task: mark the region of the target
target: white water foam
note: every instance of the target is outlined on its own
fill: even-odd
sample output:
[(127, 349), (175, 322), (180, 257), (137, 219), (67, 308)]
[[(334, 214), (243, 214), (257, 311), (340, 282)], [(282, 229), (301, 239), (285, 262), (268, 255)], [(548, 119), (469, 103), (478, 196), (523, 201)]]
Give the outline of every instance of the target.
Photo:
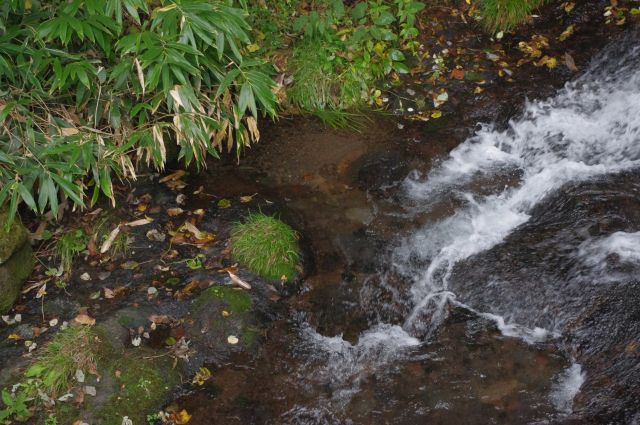
[(607, 267), (607, 258), (615, 254), (619, 263), (625, 263), (636, 264), (640, 262), (640, 232), (631, 233), (623, 232), (616, 232), (608, 236), (602, 238), (590, 239), (581, 244), (578, 251), (578, 255), (582, 260), (585, 266), (590, 268), (597, 273), (600, 279), (604, 278)]
[[(609, 72), (588, 73), (576, 82), (568, 85), (555, 97), (546, 101), (527, 104), (522, 117), (510, 123), (506, 131), (496, 131), (488, 125), (452, 152), (449, 157), (425, 178), (412, 174), (404, 185), (416, 205), (431, 205), (435, 199), (461, 192), (466, 205), (452, 216), (421, 229), (396, 252), (393, 260), (396, 271), (412, 280), (411, 296), (414, 307), (403, 327), (410, 330), (430, 330), (441, 324), (445, 305), (454, 298), (448, 284), (454, 266), (461, 261), (491, 248), (505, 239), (514, 229), (528, 220), (531, 209), (568, 182), (583, 181), (596, 176), (640, 167), (640, 122), (637, 118), (640, 107), (640, 74), (635, 60)], [(488, 196), (479, 197), (463, 187), (479, 176), (490, 176), (504, 171), (505, 167), (518, 170), (521, 176), (519, 185)], [(495, 316), (500, 327), (511, 334), (521, 326), (503, 323)], [(527, 338), (541, 331), (526, 329), (522, 336)], [(629, 55), (633, 58), (638, 56), (639, 49), (635, 48)]]
[(573, 363), (570, 367), (561, 373), (554, 384), (550, 397), (553, 404), (558, 411), (564, 414), (568, 414), (572, 413), (573, 404), (573, 400), (578, 393), (586, 378), (586, 374), (583, 372), (580, 364)]
[(332, 399), (338, 405), (349, 400), (350, 396), (357, 391), (366, 371), (374, 371), (399, 359), (402, 352), (421, 345), (421, 341), (410, 335), (399, 326), (381, 324), (368, 330), (361, 335), (357, 344), (353, 344), (343, 339), (341, 335), (332, 337), (323, 336), (307, 325), (303, 329), (304, 351), (314, 353), (314, 358), (319, 358), (322, 365), (314, 374), (313, 378), (315, 382), (332, 388)]

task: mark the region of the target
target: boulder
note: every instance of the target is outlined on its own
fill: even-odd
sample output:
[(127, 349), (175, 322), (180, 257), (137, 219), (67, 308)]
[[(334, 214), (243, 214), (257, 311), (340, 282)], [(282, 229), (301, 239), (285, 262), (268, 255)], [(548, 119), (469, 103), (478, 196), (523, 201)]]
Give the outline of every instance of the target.
[(7, 219), (7, 212), (0, 212), (0, 314), (4, 314), (9, 311), (18, 297), (22, 286), (24, 282), (30, 275), (33, 269), (34, 264), (33, 253), (27, 237), (27, 232), (23, 225), (17, 219), (12, 225), (9, 230), (5, 230), (4, 224)]

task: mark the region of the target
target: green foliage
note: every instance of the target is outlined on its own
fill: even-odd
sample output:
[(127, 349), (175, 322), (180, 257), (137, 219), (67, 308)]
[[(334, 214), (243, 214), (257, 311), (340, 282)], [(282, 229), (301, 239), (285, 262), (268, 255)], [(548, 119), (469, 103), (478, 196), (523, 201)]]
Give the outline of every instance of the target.
[(503, 30), (509, 30), (525, 20), (534, 10), (544, 4), (547, 0), (482, 0), (481, 7), (482, 22), (484, 27), (489, 31), (493, 33)]
[[(287, 44), (283, 33), (291, 34), (292, 53), (288, 65), (289, 72), (293, 73), (293, 82), (286, 92), (290, 104), (304, 111), (343, 110), (380, 102), (380, 91), (375, 89), (375, 83), (380, 79), (393, 73), (402, 74), (410, 71), (405, 63), (407, 55), (415, 53), (419, 44), (416, 39), (419, 33), (415, 26), (417, 14), (425, 7), (423, 2), (411, 0), (369, 0), (357, 2), (348, 7), (343, 0), (323, 0), (315, 2), (316, 6), (310, 10), (302, 10), (301, 15), (294, 19), (290, 11), (299, 7), (299, 2), (286, 2), (278, 0), (272, 20), (262, 17), (256, 18), (256, 25), (277, 42), (269, 42), (270, 45), (282, 46)], [(280, 18), (284, 13), (293, 24), (282, 24)], [(275, 34), (274, 28), (280, 26), (281, 35)]]
[(71, 272), (74, 257), (87, 248), (88, 237), (81, 228), (66, 233), (56, 242), (56, 249), (57, 255), (60, 260), (62, 269), (66, 272)]
[(292, 278), (295, 273), (299, 260), (298, 235), (291, 227), (276, 218), (259, 213), (249, 214), (244, 223), (237, 223), (234, 227), (232, 233), (232, 253), (234, 258), (253, 272), (265, 278), (273, 280), (288, 279)]
[(27, 405), (27, 400), (28, 396), (26, 392), (22, 391), (11, 393), (7, 389), (3, 389), (1, 395), (2, 401), (6, 407), (2, 410), (0, 410), (0, 421), (3, 422), (14, 417), (20, 420), (23, 420), (31, 416)]
[[(96, 359), (100, 350), (96, 332), (90, 327), (71, 327), (64, 330), (59, 331), (43, 350), (36, 360), (25, 372), (22, 381), (12, 387), (11, 392), (7, 389), (2, 389), (2, 401), (5, 407), (0, 413), (0, 422), (14, 417), (19, 420), (23, 421), (32, 415), (32, 407), (41, 404), (52, 407), (54, 400), (69, 389), (69, 381), (78, 369), (86, 373), (96, 373)], [(57, 423), (57, 418), (51, 414), (44, 423), (53, 425)]]
[(136, 167), (141, 162), (161, 170), (166, 162), (166, 143), (177, 143), (181, 160), (202, 166), (207, 155), (217, 156), (219, 151), (235, 147), (238, 153), (245, 146), (258, 139), (257, 120), (261, 111), (273, 117), (276, 113), (270, 67), (247, 53), (250, 30), (244, 11), (226, 0), (54, 0), (50, 1), (6, 0), (0, 6), (0, 185), (0, 205), (8, 202), (11, 223), (21, 202), (36, 213), (52, 212), (57, 217), (65, 198), (80, 207), (95, 203), (102, 194), (114, 201), (113, 178), (136, 178)]

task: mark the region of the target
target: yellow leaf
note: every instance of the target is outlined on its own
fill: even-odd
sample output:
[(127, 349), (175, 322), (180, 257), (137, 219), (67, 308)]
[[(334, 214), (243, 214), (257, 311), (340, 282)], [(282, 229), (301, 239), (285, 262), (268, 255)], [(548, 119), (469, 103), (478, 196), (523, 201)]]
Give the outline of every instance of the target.
[(184, 409), (183, 409), (175, 415), (175, 420), (176, 424), (181, 425), (183, 425), (189, 422), (191, 418), (191, 415)]
[(11, 333), (7, 338), (7, 339), (17, 341), (22, 339), (23, 338), (19, 335), (15, 333)]
[(442, 116), (442, 112), (438, 110), (433, 112), (432, 111), (431, 118), (437, 119), (441, 117)]
[(205, 367), (201, 367), (196, 374), (192, 382), (194, 384), (202, 386), (212, 375), (209, 369)]
[(574, 30), (574, 25), (569, 25), (560, 35), (558, 38), (559, 41), (563, 41), (570, 37), (573, 34)]
[(251, 53), (255, 52), (260, 49), (260, 46), (258, 44), (254, 43), (247, 46), (247, 50)]

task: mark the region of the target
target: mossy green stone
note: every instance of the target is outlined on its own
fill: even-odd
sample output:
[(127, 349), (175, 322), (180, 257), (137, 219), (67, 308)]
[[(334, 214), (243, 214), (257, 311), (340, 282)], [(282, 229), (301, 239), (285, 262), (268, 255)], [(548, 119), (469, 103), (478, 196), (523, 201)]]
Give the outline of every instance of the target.
[(214, 286), (202, 292), (198, 298), (194, 300), (194, 305), (196, 309), (202, 308), (210, 299), (219, 299), (225, 303), (231, 311), (238, 313), (249, 311), (252, 305), (252, 300), (246, 291), (229, 287), (221, 286)]
[(6, 231), (6, 224), (8, 220), (8, 213), (5, 211), (0, 211), (0, 264), (4, 264), (12, 255), (15, 252), (21, 248), (27, 241), (27, 232), (23, 225), (20, 222), (18, 218), (15, 219), (10, 228)]
[(33, 269), (34, 261), (32, 249), (29, 243), (24, 243), (4, 264), (0, 265), (0, 314), (5, 314), (10, 310), (18, 297), (23, 283), (30, 275)]

